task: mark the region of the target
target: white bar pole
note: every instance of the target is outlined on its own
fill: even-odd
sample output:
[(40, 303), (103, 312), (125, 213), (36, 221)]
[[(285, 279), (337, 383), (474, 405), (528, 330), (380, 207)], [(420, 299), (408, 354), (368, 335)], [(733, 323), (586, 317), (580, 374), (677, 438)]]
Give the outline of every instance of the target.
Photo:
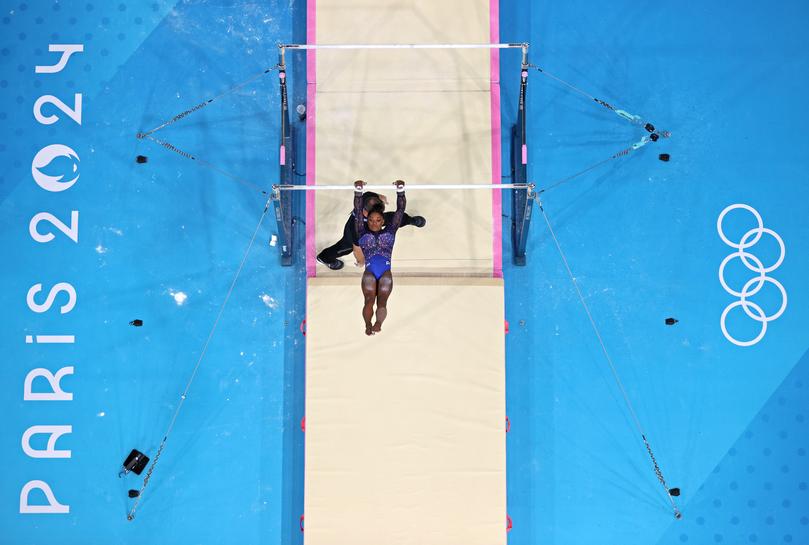
[(279, 44), (278, 48), (295, 49), (507, 49), (511, 48), (520, 49), (529, 47), (527, 43), (498, 43), (496, 44)]
[[(521, 189), (534, 188), (533, 184), (524, 183), (522, 184), (406, 184), (404, 190), (414, 189), (425, 190), (459, 190), (492, 189)], [(274, 185), (272, 189), (283, 190), (316, 191), (335, 191), (337, 190), (354, 191), (354, 185)], [(366, 184), (362, 190), (395, 190), (395, 185)]]

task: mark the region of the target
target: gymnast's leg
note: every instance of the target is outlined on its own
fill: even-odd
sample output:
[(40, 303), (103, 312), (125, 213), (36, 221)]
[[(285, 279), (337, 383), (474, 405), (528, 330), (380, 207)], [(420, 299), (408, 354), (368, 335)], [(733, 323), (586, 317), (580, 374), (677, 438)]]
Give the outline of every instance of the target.
[(343, 262), (338, 258), (351, 253), (353, 246), (353, 217), (350, 216), (344, 227), (343, 237), (335, 244), (322, 250), (317, 256), (318, 261), (333, 270), (339, 270), (344, 266)]
[(361, 285), (364, 298), (364, 304), (362, 314), (365, 324), (365, 333), (369, 336), (373, 334), (371, 320), (373, 316), (374, 312), (373, 308), (374, 302), (377, 297), (377, 281), (375, 277), (371, 272), (366, 270), (362, 276)]
[(378, 279), (377, 298), (376, 321), (372, 328), (372, 333), (381, 332), (381, 326), (387, 315), (387, 310), (386, 306), (393, 287), (393, 281), (391, 272), (388, 270)]

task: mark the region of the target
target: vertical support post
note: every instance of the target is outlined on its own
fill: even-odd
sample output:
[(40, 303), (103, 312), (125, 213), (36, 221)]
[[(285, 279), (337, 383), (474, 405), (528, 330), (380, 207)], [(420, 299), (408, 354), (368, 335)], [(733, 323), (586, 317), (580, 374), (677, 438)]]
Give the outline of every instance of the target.
[(292, 241), (292, 217), (291, 198), (290, 191), (282, 191), (277, 188), (273, 188), (272, 199), (278, 230), (278, 245), (280, 250), (281, 266), (291, 266), (293, 261), (291, 239)]
[[(292, 135), (290, 128), (287, 87), (286, 81), (285, 48), (279, 45), (279, 67), (278, 72), (280, 91), (280, 139), (278, 155), (279, 159), (279, 184), (289, 185), (293, 184), (293, 160), (294, 162)], [(278, 231), (278, 243), (281, 253), (281, 266), (290, 266), (293, 262), (293, 227), (292, 206), (293, 192), (273, 189), (273, 199)]]
[[(511, 155), (512, 179), (514, 183), (527, 183), (528, 150), (527, 141), (526, 110), (526, 98), (528, 71), (527, 54), (527, 44), (523, 44), (517, 122), (512, 128), (511, 137), (512, 151)], [(513, 260), (515, 265), (522, 266), (526, 264), (525, 254), (532, 209), (533, 197), (531, 189), (514, 189), (512, 193), (512, 232)]]

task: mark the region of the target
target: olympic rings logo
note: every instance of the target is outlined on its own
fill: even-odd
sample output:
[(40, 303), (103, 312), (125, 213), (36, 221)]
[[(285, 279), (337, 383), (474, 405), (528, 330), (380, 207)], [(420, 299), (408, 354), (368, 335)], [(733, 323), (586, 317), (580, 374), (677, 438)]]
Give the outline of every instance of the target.
[[(720, 324), (722, 332), (727, 340), (736, 345), (744, 347), (755, 345), (764, 337), (769, 322), (774, 321), (782, 315), (787, 305), (787, 294), (782, 284), (778, 280), (766, 275), (781, 266), (785, 256), (785, 246), (783, 240), (775, 231), (764, 227), (763, 221), (758, 211), (746, 204), (733, 204), (725, 208), (720, 214), (717, 220), (717, 231), (723, 242), (736, 250), (723, 260), (718, 271), (719, 281), (727, 293), (740, 299), (727, 305), (721, 315)], [(729, 334), (726, 327), (727, 314), (736, 307), (741, 307), (747, 316), (762, 324), (758, 335), (751, 340), (741, 341)], [(723, 232), (722, 223), (727, 213), (736, 209), (742, 209), (751, 213), (755, 218), (757, 226), (747, 231), (738, 243), (731, 242)], [(781, 307), (769, 317), (760, 306), (748, 299), (756, 294), (764, 287), (765, 283), (771, 283), (780, 291), (782, 299)], [(745, 283), (739, 292), (729, 287), (724, 277), (724, 271), (727, 264), (735, 258), (739, 258), (744, 266), (756, 275)], [(747, 250), (758, 242), (764, 234), (771, 236), (778, 244), (780, 251), (779, 257), (772, 265), (765, 267), (762, 261)]]

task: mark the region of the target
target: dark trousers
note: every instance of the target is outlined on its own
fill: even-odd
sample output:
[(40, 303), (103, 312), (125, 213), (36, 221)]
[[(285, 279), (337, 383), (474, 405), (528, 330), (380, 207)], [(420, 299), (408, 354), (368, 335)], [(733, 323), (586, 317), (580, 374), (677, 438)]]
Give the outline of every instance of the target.
[[(354, 241), (357, 239), (354, 226), (354, 216), (350, 215), (345, 225), (342, 238), (335, 244), (324, 249), (317, 256), (326, 263), (331, 263), (337, 260), (338, 258), (352, 253)], [(411, 225), (412, 217), (405, 212), (400, 227)], [(394, 212), (386, 212), (383, 214), (386, 224), (393, 220)]]

